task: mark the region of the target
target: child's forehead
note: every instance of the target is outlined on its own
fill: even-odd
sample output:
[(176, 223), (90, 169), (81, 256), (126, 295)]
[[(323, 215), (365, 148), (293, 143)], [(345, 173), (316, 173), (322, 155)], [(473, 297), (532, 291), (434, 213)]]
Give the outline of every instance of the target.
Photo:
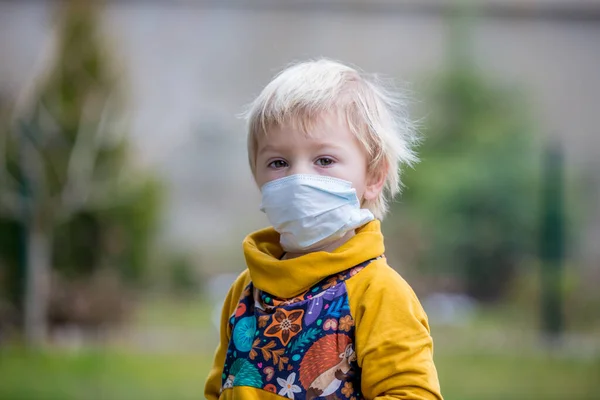
[(284, 125), (269, 130), (258, 137), (258, 153), (282, 150), (302, 150), (307, 148), (320, 147), (324, 147), (335, 142), (332, 138), (327, 136), (323, 131), (315, 130), (306, 131), (297, 129), (293, 129)]
[(266, 126), (264, 131), (258, 135), (259, 142), (267, 144), (270, 143), (295, 142), (312, 142), (316, 143), (347, 139), (351, 134), (347, 125), (342, 121), (332, 117), (326, 116), (319, 116), (318, 118), (308, 119), (289, 119), (280, 123), (273, 123)]
[(271, 137), (276, 137), (280, 135), (296, 135), (314, 139), (329, 136), (333, 133), (349, 130), (349, 127), (343, 116), (336, 112), (323, 112), (313, 115), (292, 115), (279, 121), (273, 121), (266, 123), (262, 135), (267, 140)]
[(269, 130), (258, 138), (256, 145), (257, 156), (265, 155), (274, 153), (297, 154), (309, 154), (323, 151), (336, 153), (353, 154), (369, 152), (350, 130), (340, 126), (339, 129), (326, 125), (307, 131), (289, 126), (283, 125)]

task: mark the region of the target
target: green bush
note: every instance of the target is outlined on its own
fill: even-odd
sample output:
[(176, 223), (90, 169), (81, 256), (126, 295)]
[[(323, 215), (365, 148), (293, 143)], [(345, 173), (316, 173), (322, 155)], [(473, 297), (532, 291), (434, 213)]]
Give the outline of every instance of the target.
[[(11, 192), (21, 198), (16, 211), (0, 203), (0, 240), (0, 265), (9, 271), (3, 286), (13, 303), (22, 306), (28, 260), (24, 258), (28, 230), (42, 232), (49, 243), (48, 257), (53, 273), (67, 279), (89, 277), (104, 269), (115, 271), (132, 284), (143, 279), (149, 266), (162, 205), (163, 187), (155, 176), (135, 168), (132, 162), (123, 115), (124, 103), (123, 86), (114, 70), (110, 55), (101, 40), (97, 23), (97, 7), (87, 2), (69, 1), (59, 3), (58, 44), (54, 65), (41, 76), (27, 99), (14, 109), (11, 121), (0, 121), (3, 136), (0, 148), (0, 191)], [(13, 179), (5, 179), (9, 173)]]
[(527, 119), (526, 108), (516, 92), (492, 86), (472, 68), (463, 66), (452, 68), (440, 77), (425, 103), (428, 116), (423, 130), (425, 139), (420, 149), (421, 163), (413, 170), (407, 171), (404, 179), (407, 189), (402, 202), (401, 215), (414, 221), (421, 232), (420, 239), (424, 244), (419, 256), (421, 267), (427, 272), (457, 277), (467, 293), (481, 300), (493, 300), (503, 295), (521, 261), (532, 254), (536, 211), (535, 194), (537, 154), (532, 141), (532, 126)]

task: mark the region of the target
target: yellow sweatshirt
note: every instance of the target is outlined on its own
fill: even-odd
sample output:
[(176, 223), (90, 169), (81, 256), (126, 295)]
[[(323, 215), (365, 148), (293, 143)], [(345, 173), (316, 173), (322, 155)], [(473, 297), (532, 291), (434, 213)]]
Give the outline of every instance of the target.
[(210, 400), (271, 400), (287, 398), (300, 399), (442, 399), (433, 358), (433, 347), (426, 315), (412, 289), (386, 262), (379, 221), (372, 221), (356, 231), (356, 235), (333, 252), (315, 252), (294, 259), (280, 260), (283, 253), (279, 243), (279, 234), (270, 228), (253, 233), (244, 240), (243, 247), (248, 268), (236, 280), (227, 294), (222, 313), (220, 340), (205, 388), (205, 397)]

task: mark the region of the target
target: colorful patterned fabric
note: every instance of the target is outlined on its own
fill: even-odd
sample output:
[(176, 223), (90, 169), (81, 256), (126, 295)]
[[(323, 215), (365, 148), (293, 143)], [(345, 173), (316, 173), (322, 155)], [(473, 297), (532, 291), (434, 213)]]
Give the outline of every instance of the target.
[(258, 388), (293, 399), (361, 399), (360, 370), (357, 364), (354, 346), (354, 320), (350, 311), (345, 281), (358, 273), (373, 260), (369, 260), (341, 273), (329, 277), (293, 299), (279, 299), (257, 289), (250, 283), (243, 292), (236, 311), (229, 320), (232, 334), (222, 375), (222, 390), (237, 386), (249, 386)]

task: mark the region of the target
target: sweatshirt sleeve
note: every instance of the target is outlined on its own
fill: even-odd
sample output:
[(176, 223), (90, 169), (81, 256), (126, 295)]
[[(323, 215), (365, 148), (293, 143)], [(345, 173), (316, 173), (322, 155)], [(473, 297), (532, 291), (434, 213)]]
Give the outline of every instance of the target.
[(347, 281), (347, 287), (351, 311), (355, 322), (355, 344), (358, 364), (361, 369), (361, 386), (365, 399), (390, 400), (394, 399), (417, 400), (442, 400), (437, 373), (433, 360), (433, 345), (426, 314), (413, 291), (405, 280), (385, 263), (385, 260), (376, 261)]
[(211, 369), (205, 383), (204, 395), (207, 400), (218, 400), (220, 393), (222, 379), (221, 378), (231, 334), (229, 323), (229, 319), (238, 305), (241, 294), (250, 281), (247, 270), (241, 274), (232, 285), (228, 292), (224, 302), (221, 314), (221, 320), (219, 330), (219, 341), (215, 353)]

